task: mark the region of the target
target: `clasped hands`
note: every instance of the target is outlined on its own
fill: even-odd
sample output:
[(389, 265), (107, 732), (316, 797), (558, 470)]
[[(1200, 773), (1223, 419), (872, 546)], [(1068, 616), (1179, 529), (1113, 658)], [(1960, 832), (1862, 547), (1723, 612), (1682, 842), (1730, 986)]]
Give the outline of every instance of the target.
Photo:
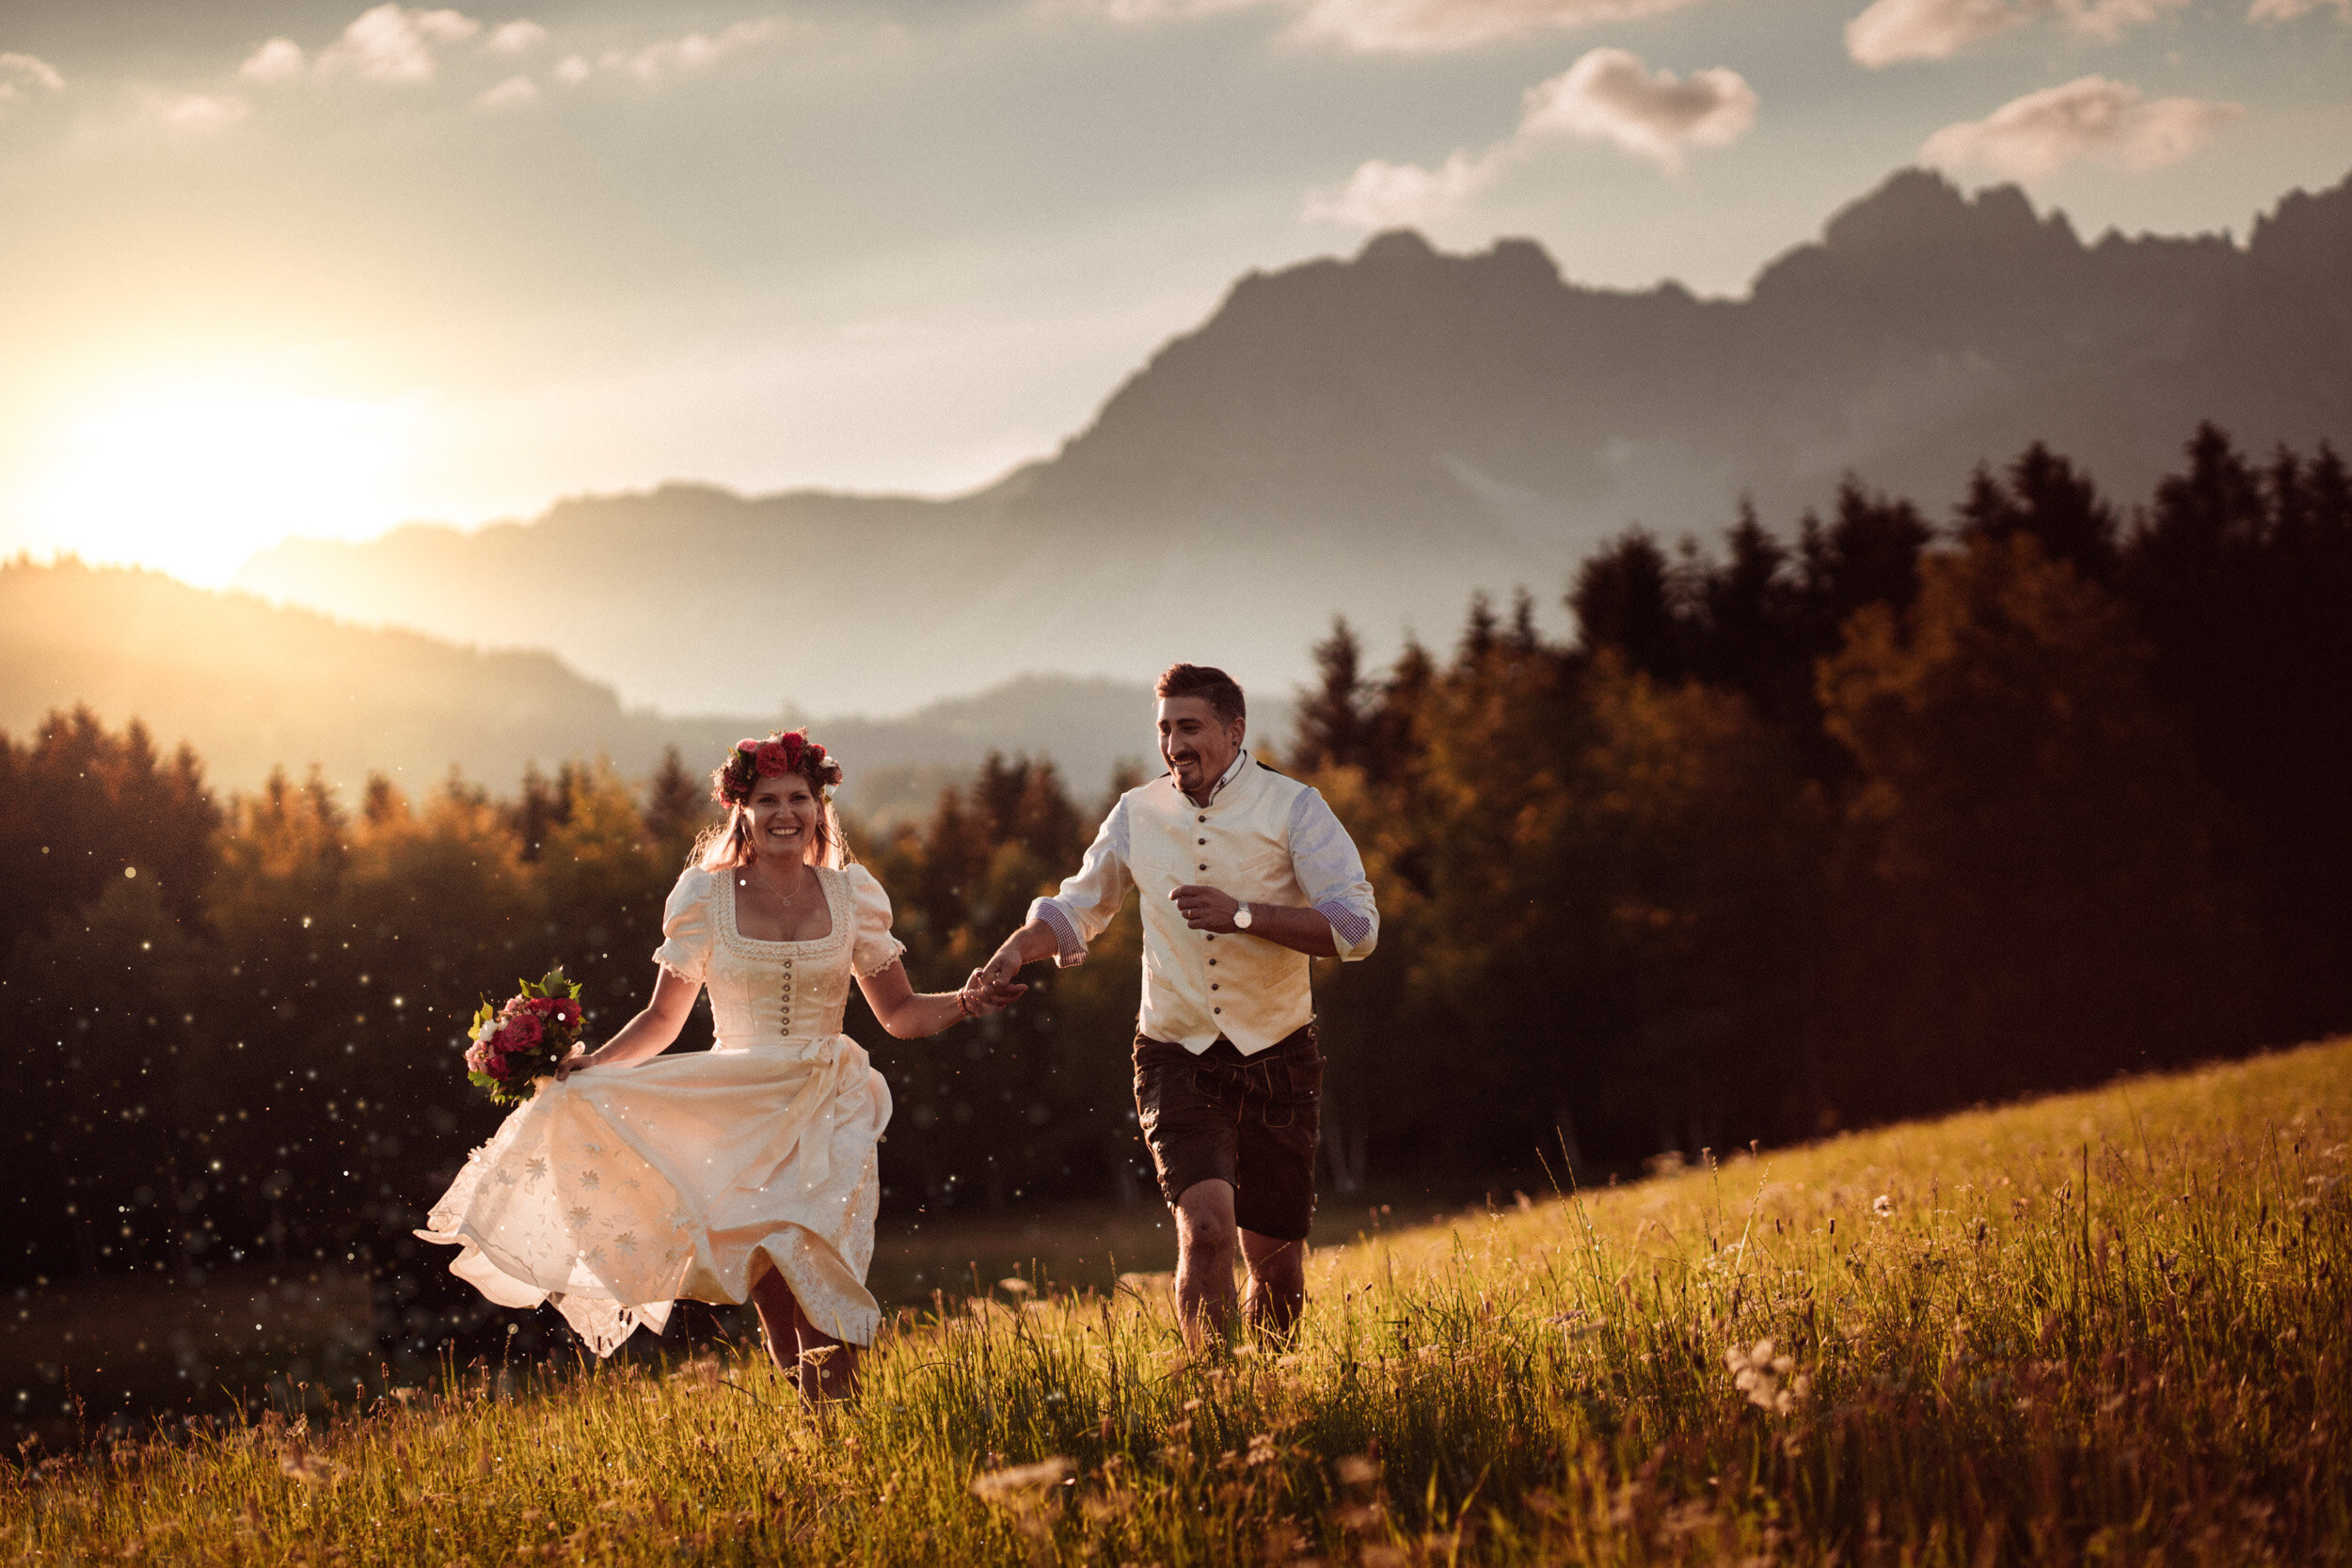
[[(987, 965), (974, 970), (958, 993), (960, 1003), (969, 1017), (977, 1018), (1006, 1009), (1026, 992), (1027, 986), (1011, 978), (1009, 974), (999, 974), (1001, 954)], [(1012, 973), (1017, 973), (1017, 962)]]
[[(983, 967), (974, 970), (959, 994), (974, 1016), (1000, 1010), (1016, 1001), (1028, 989), (1016, 979), (1025, 960), (1017, 939), (1007, 942)], [(1233, 920), (1241, 901), (1218, 888), (1188, 883), (1175, 888), (1168, 895), (1190, 928), (1224, 935), (1238, 931)]]

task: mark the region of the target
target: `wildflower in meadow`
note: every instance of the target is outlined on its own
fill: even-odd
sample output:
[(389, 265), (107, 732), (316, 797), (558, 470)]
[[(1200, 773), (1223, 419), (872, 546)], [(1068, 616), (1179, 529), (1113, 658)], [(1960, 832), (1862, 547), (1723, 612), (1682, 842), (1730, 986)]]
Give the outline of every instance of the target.
[(1726, 1366), (1733, 1375), (1734, 1386), (1746, 1395), (1751, 1403), (1770, 1413), (1786, 1415), (1810, 1395), (1810, 1378), (1795, 1371), (1794, 1358), (1778, 1353), (1775, 1341), (1764, 1337), (1749, 1347), (1733, 1346), (1725, 1354)]

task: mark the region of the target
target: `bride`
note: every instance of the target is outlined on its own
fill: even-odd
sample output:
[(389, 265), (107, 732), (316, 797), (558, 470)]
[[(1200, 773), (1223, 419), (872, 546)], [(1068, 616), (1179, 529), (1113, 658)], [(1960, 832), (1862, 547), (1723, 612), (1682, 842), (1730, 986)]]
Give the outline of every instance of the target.
[[(869, 872), (849, 862), (828, 791), (843, 775), (825, 749), (796, 731), (740, 742), (712, 778), (727, 820), (706, 832), (666, 902), (651, 1002), (599, 1049), (576, 1055), (473, 1156), (417, 1235), (462, 1248), (451, 1268), (501, 1307), (556, 1306), (591, 1349), (607, 1355), (642, 1324), (660, 1333), (675, 1299), (756, 1306), (773, 1361), (813, 1401), (854, 1392), (859, 1349), (874, 1338), (881, 1312), (866, 1286), (879, 1198), (876, 1147), (892, 1107), (886, 1082), (840, 1026), (853, 974), (883, 1028), (899, 1038), (926, 1036), (1009, 1004), (1023, 987), (915, 994), (901, 964), (887, 895)], [(717, 1038), (711, 1052), (662, 1056), (707, 988)]]

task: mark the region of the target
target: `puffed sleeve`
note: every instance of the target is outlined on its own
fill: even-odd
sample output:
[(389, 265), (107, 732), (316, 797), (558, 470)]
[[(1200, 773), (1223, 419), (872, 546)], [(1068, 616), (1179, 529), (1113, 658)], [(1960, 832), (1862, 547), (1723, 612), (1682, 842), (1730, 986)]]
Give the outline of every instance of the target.
[(716, 937), (710, 903), (714, 874), (700, 868), (690, 868), (681, 875), (665, 903), (662, 924), (664, 940), (654, 953), (656, 962), (697, 985), (704, 981)]
[(868, 978), (899, 958), (905, 945), (891, 934), (892, 910), (888, 895), (876, 879), (863, 865), (851, 864), (846, 872), (854, 919), (852, 960), (855, 974)]

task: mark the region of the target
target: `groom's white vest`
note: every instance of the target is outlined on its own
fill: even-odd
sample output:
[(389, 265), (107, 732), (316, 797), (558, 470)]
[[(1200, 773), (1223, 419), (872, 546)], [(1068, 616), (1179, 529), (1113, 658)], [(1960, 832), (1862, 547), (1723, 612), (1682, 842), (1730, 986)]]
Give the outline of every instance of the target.
[(1253, 762), (1244, 767), (1209, 806), (1196, 805), (1165, 775), (1128, 793), (1128, 869), (1138, 890), (1145, 941), (1140, 1028), (1151, 1037), (1203, 1050), (1221, 1034), (1247, 1054), (1263, 1049), (1310, 1022), (1313, 1014), (1307, 956), (1244, 932), (1218, 934), (1190, 929), (1168, 895), (1185, 883), (1212, 885), (1246, 902), (1303, 906), (1311, 901), (1294, 871), (1288, 831), (1295, 800), (1309, 787)]

